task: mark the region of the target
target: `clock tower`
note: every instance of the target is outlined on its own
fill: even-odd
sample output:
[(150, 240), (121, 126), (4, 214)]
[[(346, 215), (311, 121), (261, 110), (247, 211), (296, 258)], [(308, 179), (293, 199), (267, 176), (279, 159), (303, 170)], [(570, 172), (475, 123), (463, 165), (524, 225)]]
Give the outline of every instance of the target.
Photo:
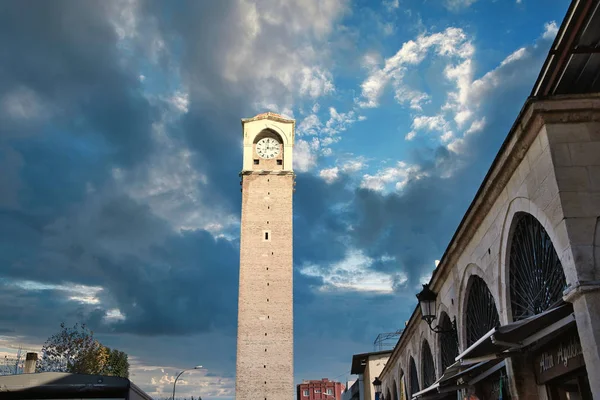
[(292, 203), (295, 181), (295, 176), (292, 167), (292, 153), (294, 141), (295, 121), (273, 113), (267, 112), (248, 119), (242, 119), (243, 137), (243, 168), (241, 174), (242, 205), (241, 220), (236, 377), (236, 400), (294, 400), (293, 361), (293, 256)]

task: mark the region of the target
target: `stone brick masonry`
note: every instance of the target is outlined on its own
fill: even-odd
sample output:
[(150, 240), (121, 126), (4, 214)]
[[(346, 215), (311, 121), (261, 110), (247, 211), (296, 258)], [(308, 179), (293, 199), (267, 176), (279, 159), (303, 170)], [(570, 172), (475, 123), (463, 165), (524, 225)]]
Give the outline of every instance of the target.
[(294, 176), (292, 171), (276, 170), (276, 160), (260, 160), (260, 165), (256, 166), (254, 171), (244, 171), (242, 175), (242, 207), (240, 249), (240, 271), (239, 288), (236, 381), (236, 400), (292, 400), (294, 396), (293, 371), (293, 302), (292, 233), (292, 203)]

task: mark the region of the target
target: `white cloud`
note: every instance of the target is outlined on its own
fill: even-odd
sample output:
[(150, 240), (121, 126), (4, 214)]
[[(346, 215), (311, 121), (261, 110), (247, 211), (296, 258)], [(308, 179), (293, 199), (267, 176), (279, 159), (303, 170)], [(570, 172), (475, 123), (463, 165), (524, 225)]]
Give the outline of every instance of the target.
[(322, 126), (318, 116), (315, 114), (311, 114), (306, 117), (300, 122), (297, 127), (297, 131), (299, 135), (317, 135)]
[(294, 169), (300, 172), (306, 172), (312, 169), (316, 165), (317, 159), (316, 151), (315, 146), (316, 141), (312, 144), (305, 140), (300, 139), (296, 141), (294, 148)]
[(455, 10), (468, 7), (476, 2), (478, 0), (445, 0), (445, 4), (448, 9)]
[(399, 8), (400, 4), (399, 0), (384, 0), (383, 3), (384, 6), (389, 12), (394, 11), (394, 10)]
[(416, 137), (416, 131), (411, 131), (405, 135), (405, 140), (410, 141)]
[(239, 0), (237, 9), (231, 19), (236, 21), (236, 33), (224, 38), (230, 42), (221, 45), (228, 50), (224, 55), (222, 75), (226, 80), (241, 87), (253, 87), (252, 93), (255, 97), (253, 103), (259, 104), (268, 100), (277, 104), (292, 104), (299, 99), (316, 99), (334, 92), (335, 88), (332, 75), (327, 66), (330, 52), (327, 39), (333, 30), (336, 23), (348, 8), (348, 0), (292, 0), (284, 2), (269, 0), (258, 2), (247, 0)]
[(441, 140), (445, 143), (450, 141), (453, 137), (453, 132), (451, 131), (447, 131), (441, 136)]
[(332, 183), (338, 179), (339, 177), (339, 168), (337, 167), (332, 167), (334, 168), (323, 169), (320, 171), (319, 176), (328, 183)]
[[(373, 56), (365, 56), (365, 60), (372, 69), (371, 73), (361, 85), (362, 92), (361, 97), (358, 101), (359, 106), (367, 108), (377, 107), (381, 96), (389, 82), (393, 83), (396, 89), (396, 99), (404, 102), (405, 94), (420, 93), (412, 89), (406, 88), (403, 80), (408, 66), (420, 64), (431, 49), (435, 50), (436, 56), (464, 59), (470, 58), (474, 51), (472, 44), (468, 41), (466, 35), (461, 29), (449, 27), (445, 31), (429, 35), (423, 34), (412, 40), (404, 43), (399, 51), (393, 56), (385, 60), (384, 67), (380, 69), (376, 68)], [(416, 101), (415, 107), (425, 98)], [(420, 97), (413, 94), (409, 99)]]
[(485, 117), (482, 118), (473, 122), (469, 128), (465, 133), (465, 135), (475, 133), (480, 131), (485, 127), (486, 121)]
[(330, 168), (322, 169), (318, 175), (328, 183), (332, 183), (339, 179), (341, 173), (347, 174), (351, 174), (359, 171), (365, 167), (366, 165), (365, 161), (363, 157), (359, 157), (347, 160), (339, 163), (339, 166), (335, 166)]
[(362, 169), (366, 166), (366, 163), (363, 157), (358, 157), (347, 161), (342, 164), (342, 171), (346, 173), (351, 173), (356, 172)]
[(544, 31), (542, 37), (544, 39), (553, 39), (556, 35), (558, 32), (558, 27), (556, 22), (555, 21), (551, 21), (549, 22), (544, 24)]
[(415, 90), (410, 89), (407, 87), (399, 84), (395, 92), (395, 98), (398, 103), (402, 104), (409, 103), (411, 109), (419, 111), (422, 111), (422, 105), (430, 101), (430, 96), (426, 93)]
[(29, 291), (42, 291), (49, 290), (61, 292), (63, 293), (66, 299), (84, 304), (100, 304), (99, 294), (103, 291), (103, 287), (69, 283), (67, 284), (48, 284), (41, 282), (26, 280), (20, 280), (12, 282), (13, 285)]
[(351, 290), (365, 292), (370, 292), (391, 293), (393, 290), (394, 276), (386, 273), (375, 271), (371, 267), (376, 260), (367, 256), (361, 250), (349, 250), (344, 259), (325, 268), (314, 265), (304, 265), (300, 270), (301, 273), (307, 276), (323, 278), (324, 286), (344, 290)]
[(434, 116), (419, 116), (413, 119), (412, 128), (418, 130), (424, 130), (431, 131), (435, 130), (440, 131), (447, 127), (447, 123), (442, 115), (438, 115)]
[(176, 109), (181, 113), (186, 113), (188, 112), (189, 102), (189, 94), (185, 92), (183, 92), (177, 91), (173, 96), (169, 98), (169, 101), (172, 105)]
[(503, 66), (521, 59), (527, 55), (527, 49), (523, 47), (524, 48), (519, 48), (519, 49), (512, 53), (501, 62), (500, 66)]
[(113, 308), (115, 309), (111, 309), (107, 310), (104, 319), (106, 322), (111, 323), (117, 321), (122, 321), (126, 319), (126, 318), (118, 308)]
[(329, 107), (330, 117), (322, 131), (326, 134), (331, 135), (335, 135), (346, 130), (350, 126), (357, 121), (355, 116), (355, 112), (351, 110), (345, 113), (340, 113), (333, 107)]
[(411, 179), (420, 179), (426, 176), (426, 173), (422, 172), (418, 165), (411, 165), (401, 161), (396, 164), (396, 167), (387, 167), (380, 170), (375, 175), (365, 174), (360, 185), (361, 188), (369, 189), (375, 191), (383, 191), (390, 185), (394, 185), (395, 190), (402, 190)]

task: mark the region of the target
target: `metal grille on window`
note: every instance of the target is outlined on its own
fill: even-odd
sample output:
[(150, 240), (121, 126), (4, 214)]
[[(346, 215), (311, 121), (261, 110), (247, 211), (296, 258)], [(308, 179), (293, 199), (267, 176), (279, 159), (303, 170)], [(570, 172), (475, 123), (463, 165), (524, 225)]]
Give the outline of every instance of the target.
[[(458, 344), (457, 339), (455, 334), (442, 334), (440, 336), (441, 359), (442, 373), (449, 366), (453, 364), (455, 360), (459, 353)], [(440, 326), (443, 330), (448, 331), (452, 331), (452, 325), (451, 321), (449, 317), (446, 313), (442, 313), (440, 317)]]
[(517, 321), (546, 311), (562, 299), (562, 293), (566, 286), (566, 281), (563, 269), (555, 249), (548, 234), (541, 224), (532, 215), (525, 213), (520, 213), (515, 218), (516, 225), (513, 233), (510, 252), (510, 289), (513, 320)]
[(412, 398), (412, 395), (420, 391), (419, 381), (417, 373), (417, 370), (413, 357), (410, 357), (410, 395)]
[(499, 325), (499, 315), (492, 295), (483, 279), (478, 276), (474, 275), (471, 278), (471, 283), (468, 296), (466, 315), (467, 345), (470, 346), (485, 334), (493, 328)]
[(433, 384), (436, 379), (435, 367), (433, 358), (430, 347), (427, 341), (425, 340), (422, 347), (422, 361), (421, 359), (422, 367), (422, 377), (423, 387), (426, 388)]

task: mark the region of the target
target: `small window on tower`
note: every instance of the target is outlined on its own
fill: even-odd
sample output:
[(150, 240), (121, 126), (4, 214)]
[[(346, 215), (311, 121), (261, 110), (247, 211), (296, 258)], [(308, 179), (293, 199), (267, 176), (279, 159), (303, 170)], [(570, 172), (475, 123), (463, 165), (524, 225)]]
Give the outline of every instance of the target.
[(254, 165), (258, 165), (259, 163), (259, 159), (254, 159)]
[(270, 241), (271, 239), (271, 237), (270, 230), (264, 230), (263, 233), (263, 241)]
[(282, 160), (280, 159), (277, 160), (277, 165), (282, 165)]

